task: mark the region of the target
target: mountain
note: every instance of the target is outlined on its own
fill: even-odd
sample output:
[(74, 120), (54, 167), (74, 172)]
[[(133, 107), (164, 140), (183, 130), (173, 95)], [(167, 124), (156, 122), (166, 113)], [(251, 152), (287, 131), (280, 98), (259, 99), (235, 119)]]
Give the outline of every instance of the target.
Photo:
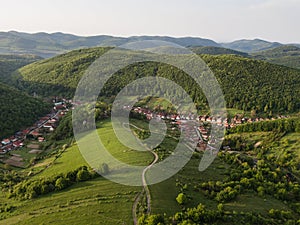
[(32, 125), (36, 121), (38, 117), (43, 115), (49, 112), (50, 108), (49, 104), (45, 103), (38, 99), (32, 97), (20, 91), (1, 83), (0, 84), (0, 96), (1, 94), (0, 102), (0, 106), (1, 110), (0, 115), (0, 138), (13, 134), (20, 129), (25, 128)]
[[(48, 58), (67, 52), (71, 50), (101, 46), (106, 47), (118, 46), (130, 42), (150, 40), (165, 41), (174, 43), (186, 47), (222, 47), (240, 52), (253, 53), (277, 47), (284, 45), (277, 42), (269, 42), (261, 39), (247, 40), (243, 39), (228, 43), (218, 43), (212, 40), (198, 37), (177, 37), (179, 38), (164, 36), (142, 36), (120, 37), (116, 37), (107, 35), (85, 36), (78, 36), (71, 34), (67, 34), (59, 32), (53, 33), (49, 33), (41, 32), (32, 34), (14, 31), (8, 32), (0, 32), (0, 54), (32, 54), (40, 56), (44, 58)], [(204, 50), (211, 52), (212, 48)], [(299, 44), (292, 44), (294, 45), (299, 47)], [(231, 54), (231, 53), (226, 52), (223, 54)], [(221, 52), (220, 48), (217, 52)], [(236, 52), (232, 54), (240, 54)], [(212, 50), (217, 51), (217, 49)]]
[(90, 64), (98, 58), (110, 48), (100, 47), (98, 48), (93, 48), (76, 50), (48, 59), (38, 61), (21, 68), (17, 71), (13, 73), (11, 78), (12, 84), (21, 90), (31, 94), (34, 92), (37, 94), (45, 97), (55, 95), (63, 96), (71, 98), (75, 90), (80, 79)]
[[(251, 59), (233, 55), (219, 55), (215, 56), (207, 55), (200, 55), (214, 73), (221, 85), (227, 102), (227, 107), (245, 110), (250, 110), (254, 109), (259, 112), (272, 113), (294, 112), (300, 109), (299, 101), (300, 97), (300, 71), (295, 69), (273, 64), (263, 61)], [(94, 60), (109, 49), (100, 47), (98, 48), (76, 50), (53, 58), (40, 61), (33, 63), (22, 68), (13, 74), (13, 81), (15, 86), (24, 91), (31, 93), (34, 91), (43, 96), (56, 95), (63, 95), (68, 97), (72, 97), (75, 91), (77, 84), (87, 68)], [(107, 96), (114, 96), (128, 83), (140, 77), (150, 75), (162, 76), (169, 79), (176, 80), (191, 96), (200, 106), (204, 107), (207, 103), (205, 97), (199, 88), (190, 88), (193, 83), (192, 79), (176, 68), (172, 68), (168, 65), (151, 62), (144, 62), (136, 65), (131, 65), (123, 69), (113, 76), (107, 83), (103, 95)]]
[(31, 125), (36, 120), (38, 116), (42, 115), (50, 109), (49, 105), (44, 103), (40, 100), (32, 97), (27, 94), (7, 85), (7, 84), (11, 84), (11, 74), (16, 70), (21, 67), (41, 59), (43, 59), (39, 57), (34, 55), (0, 55), (0, 106), (1, 110), (0, 115), (0, 138), (9, 135), (14, 134), (14, 132), (21, 128), (24, 128)]
[(249, 54), (244, 52), (237, 51), (230, 49), (220, 47), (206, 46), (198, 46), (196, 47), (190, 47), (190, 48), (194, 53), (199, 54), (219, 55), (223, 55), (227, 54), (238, 55), (245, 57), (249, 57)]
[(277, 42), (270, 42), (263, 40), (258, 39), (250, 40), (242, 39), (244, 40), (239, 40), (229, 43), (223, 43), (221, 44), (222, 46), (223, 47), (231, 49), (238, 51), (250, 53), (261, 51), (277, 47), (283, 45)]
[(184, 46), (220, 46), (215, 42), (208, 39), (188, 37), (177, 38), (162, 36), (135, 36), (127, 38), (121, 37), (115, 37), (106, 35), (92, 36), (86, 37), (69, 34), (59, 33), (54, 33), (50, 34), (46, 33), (39, 33), (31, 34), (11, 31), (9, 32), (0, 32), (0, 53), (27, 54), (34, 54), (42, 57), (47, 58), (63, 53), (67, 51), (82, 48), (100, 46), (118, 46), (130, 42), (148, 40), (166, 41), (175, 43)]
[(11, 73), (18, 69), (19, 68), (36, 61), (39, 60), (43, 59), (42, 58), (34, 55), (0, 55), (0, 82), (9, 83)]
[(291, 45), (284, 45), (286, 46), (282, 46), (275, 48), (255, 53), (252, 54), (252, 56), (256, 57), (256, 58), (264, 60), (277, 64), (300, 69), (300, 47), (298, 47)]

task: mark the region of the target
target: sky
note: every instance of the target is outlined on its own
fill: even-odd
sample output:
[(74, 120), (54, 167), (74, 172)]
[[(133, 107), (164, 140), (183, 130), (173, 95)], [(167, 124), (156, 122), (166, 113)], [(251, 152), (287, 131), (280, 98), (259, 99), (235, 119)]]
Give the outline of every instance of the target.
[(85, 36), (105, 34), (116, 36), (153, 35), (182, 37), (189, 36), (208, 38), (220, 42), (228, 42), (240, 39), (251, 39), (258, 38), (285, 43), (300, 43), (300, 0), (25, 0), (1, 0), (0, 15), (0, 31), (9, 31), (13, 30), (32, 33), (39, 32), (62, 32)]

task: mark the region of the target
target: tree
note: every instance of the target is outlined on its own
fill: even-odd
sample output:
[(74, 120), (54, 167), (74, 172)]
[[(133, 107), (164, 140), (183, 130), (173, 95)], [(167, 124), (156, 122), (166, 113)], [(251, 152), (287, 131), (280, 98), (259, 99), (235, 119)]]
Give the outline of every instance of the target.
[(187, 199), (185, 194), (183, 193), (179, 193), (177, 197), (176, 198), (176, 202), (177, 200), (178, 204), (182, 205), (186, 203)]
[(90, 178), (90, 174), (88, 170), (85, 168), (82, 169), (78, 171), (76, 176), (76, 180), (80, 182), (81, 181), (85, 181), (89, 179)]
[(68, 179), (66, 178), (60, 177), (56, 180), (55, 185), (56, 190), (61, 190), (67, 187), (68, 185)]
[(264, 187), (260, 186), (257, 188), (258, 195), (262, 197), (263, 196), (264, 196), (265, 191)]
[(218, 204), (217, 208), (219, 212), (223, 212), (224, 210), (224, 206), (221, 202), (220, 204)]

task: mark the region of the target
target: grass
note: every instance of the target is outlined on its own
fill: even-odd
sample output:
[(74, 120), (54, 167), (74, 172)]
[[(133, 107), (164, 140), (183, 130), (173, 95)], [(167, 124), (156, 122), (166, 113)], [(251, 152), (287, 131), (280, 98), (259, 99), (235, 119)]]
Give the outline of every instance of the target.
[(138, 187), (131, 187), (113, 183), (103, 178), (99, 178), (94, 180), (76, 184), (70, 188), (60, 192), (49, 195), (33, 200), (22, 202), (16, 209), (13, 216), (0, 221), (0, 225), (17, 224), (98, 224), (105, 224), (109, 225), (120, 224), (131, 224), (131, 211), (132, 203), (136, 194), (141, 189)]
[[(227, 170), (231, 167), (217, 158), (214, 161), (204, 172), (199, 172), (198, 167), (200, 159), (193, 157), (189, 163), (177, 174), (168, 180), (150, 187), (152, 195), (152, 207), (153, 213), (161, 214), (165, 213), (169, 216), (171, 216), (175, 213), (181, 210), (181, 208), (176, 201), (176, 197), (181, 191), (181, 186), (187, 184), (187, 189), (183, 190), (189, 199), (185, 207), (189, 208), (197, 206), (200, 203), (204, 204), (208, 209), (216, 209), (218, 202), (208, 198), (196, 187), (203, 182), (214, 181), (223, 181), (226, 177)], [(246, 212), (252, 212), (267, 216), (270, 209), (275, 209), (289, 211), (290, 209), (285, 203), (270, 196), (261, 197), (255, 192), (241, 194), (234, 200), (224, 204), (224, 209), (229, 211)], [(295, 151), (299, 154), (300, 150), (299, 133), (290, 133), (282, 138), (280, 141), (280, 146), (283, 146), (284, 143), (288, 143), (285, 148)], [(253, 133), (232, 134), (231, 136), (237, 135), (242, 136), (245, 141), (255, 143), (262, 141), (268, 138), (269, 134), (268, 132), (257, 132)]]
[[(36, 178), (53, 176), (61, 173), (65, 173), (72, 170), (76, 169), (80, 166), (84, 165), (88, 165), (86, 161), (83, 158), (78, 149), (77, 145), (74, 145), (69, 148), (66, 149), (60, 157), (55, 160), (54, 164), (36, 176)], [(45, 166), (45, 164), (41, 162), (40, 166)], [(48, 160), (43, 162), (45, 162), (52, 161)]]
[(209, 208), (216, 208), (217, 204), (216, 202), (205, 197), (203, 193), (194, 188), (202, 182), (212, 180), (220, 180), (224, 179), (226, 168), (230, 167), (228, 165), (222, 162), (217, 158), (209, 168), (203, 172), (199, 172), (198, 168), (200, 161), (200, 159), (193, 157), (185, 167), (177, 174), (171, 178), (165, 181), (155, 185), (150, 186), (150, 190), (152, 194), (153, 198), (153, 203), (152, 207), (153, 213), (158, 213), (162, 214), (165, 213), (170, 216), (177, 212), (181, 210), (181, 208), (176, 201), (177, 195), (181, 192), (180, 185), (187, 184), (187, 188), (185, 192), (189, 198), (188, 203), (184, 206), (189, 207), (194, 207), (201, 203), (205, 205)]
[[(178, 174), (164, 182), (150, 186), (152, 197), (152, 207), (153, 213), (164, 214), (165, 212), (168, 216), (172, 216), (175, 213), (181, 210), (181, 208), (176, 201), (176, 197), (181, 191), (179, 186), (176, 186), (176, 183), (187, 184), (187, 188), (185, 192), (189, 199), (185, 207), (189, 208), (194, 207), (201, 203), (209, 209), (216, 209), (218, 204), (217, 201), (208, 198), (200, 191), (193, 187), (202, 183), (202, 182), (223, 180), (226, 175), (226, 169), (230, 167), (217, 158), (207, 170), (203, 172), (199, 172), (198, 169), (199, 159), (193, 158)], [(260, 197), (255, 193), (245, 193), (238, 196), (236, 200), (224, 204), (224, 208), (225, 210), (241, 212), (255, 212), (267, 216), (270, 209), (289, 210), (289, 208), (282, 202), (269, 196), (264, 197)]]
[[(104, 145), (114, 157), (120, 160), (129, 164), (138, 165), (148, 165), (152, 161), (153, 157), (151, 153), (134, 151), (121, 144), (117, 139), (112, 128), (110, 121), (106, 120), (101, 122), (97, 124), (100, 128), (99, 127), (97, 131)], [(75, 169), (82, 165), (89, 165), (84, 159), (76, 144), (75, 144), (64, 151), (62, 155), (56, 160), (55, 159), (54, 165), (50, 167), (43, 172), (36, 177), (46, 177), (51, 176), (55, 174), (64, 173)], [(42, 161), (41, 165), (44, 166), (44, 164)]]
[[(0, 198), (1, 203), (15, 206), (14, 212), (2, 214), (0, 218), (4, 219), (0, 223), (5, 225), (14, 224), (77, 224), (132, 224), (132, 217), (131, 210), (134, 199), (137, 193), (141, 191), (141, 187), (136, 187), (126, 186), (112, 182), (103, 178), (96, 179), (76, 184), (63, 191), (57, 192), (43, 196), (33, 200), (21, 201), (6, 199), (2, 192)], [(140, 164), (147, 165), (153, 160), (153, 156), (147, 152), (139, 152), (130, 150), (117, 141), (113, 134), (113, 130), (110, 121), (106, 120), (98, 124), (99, 128), (97, 131), (101, 137), (102, 141), (110, 152), (119, 159), (131, 164)], [(39, 179), (42, 177), (49, 177), (75, 169), (82, 165), (87, 165), (80, 152), (77, 145), (74, 145), (64, 151), (54, 164), (39, 174), (30, 179)], [(36, 165), (35, 170), (44, 166), (53, 159), (48, 159)]]
[(283, 210), (287, 211), (290, 210), (284, 203), (278, 200), (273, 198), (270, 196), (260, 197), (255, 194), (257, 193), (246, 193), (248, 194), (243, 194), (239, 195), (235, 201), (227, 203), (224, 204), (225, 210), (245, 212), (250, 212), (250, 211), (258, 213), (265, 215), (267, 215), (270, 209), (274, 209)]
[[(132, 220), (131, 209), (135, 196), (141, 191), (141, 187), (134, 187), (126, 186), (112, 182), (103, 178), (96, 179), (76, 184), (63, 191), (51, 193), (33, 200), (23, 201), (19, 201), (12, 199), (6, 199), (4, 193), (0, 193), (0, 206), (4, 204), (15, 206), (11, 212), (2, 212), (0, 218), (0, 225), (21, 224), (107, 224), (132, 224)], [(230, 165), (223, 162), (218, 158), (203, 172), (198, 172), (201, 154), (193, 156), (186, 166), (177, 174), (167, 180), (149, 187), (152, 201), (151, 204), (152, 213), (166, 214), (170, 216), (177, 212), (182, 210), (181, 206), (176, 202), (176, 197), (185, 183), (187, 187), (184, 191), (189, 199), (185, 207), (194, 207), (201, 203), (205, 205), (209, 209), (216, 209), (218, 203), (214, 200), (207, 198), (202, 191), (199, 190), (199, 186), (202, 182), (215, 181), (221, 181), (225, 179)], [(134, 151), (122, 145), (116, 138), (113, 132), (110, 121), (107, 120), (97, 124), (99, 127), (97, 131), (100, 136), (103, 143), (113, 156), (126, 163), (137, 165), (146, 165), (150, 163), (153, 158), (151, 154), (147, 152), (140, 152)], [(269, 196), (261, 197), (254, 193), (242, 193), (234, 200), (224, 204), (224, 209), (230, 211), (256, 212), (266, 216), (270, 209), (290, 210), (284, 203)], [(53, 165), (31, 179), (38, 179), (42, 177), (49, 177), (55, 174), (64, 173), (77, 168), (82, 165), (87, 165), (80, 152), (77, 145), (72, 145), (57, 159)], [(299, 134), (293, 133), (284, 136), (280, 141), (280, 145), (285, 143), (288, 149), (295, 151), (299, 154), (300, 149)], [(246, 140), (255, 143), (268, 137), (268, 133), (254, 133), (232, 134), (235, 135), (240, 135)], [(149, 127), (145, 121), (139, 121), (133, 120), (134, 124), (146, 130)], [(53, 160), (53, 158), (49, 158), (34, 166), (35, 169), (43, 167)], [(171, 139), (165, 139), (166, 147), (174, 145)]]

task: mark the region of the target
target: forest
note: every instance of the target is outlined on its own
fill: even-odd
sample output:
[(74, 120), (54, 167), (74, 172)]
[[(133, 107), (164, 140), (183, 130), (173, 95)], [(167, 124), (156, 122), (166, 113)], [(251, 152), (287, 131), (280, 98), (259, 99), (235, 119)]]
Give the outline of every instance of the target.
[(0, 102), (0, 106), (1, 110), (0, 115), (0, 128), (1, 126), (0, 134), (0, 138), (2, 138), (13, 134), (21, 129), (24, 129), (36, 122), (37, 118), (46, 114), (50, 112), (51, 108), (50, 104), (44, 102), (40, 99), (35, 98), (8, 86), (0, 83), (0, 96), (1, 94)]
[[(247, 111), (255, 110), (270, 116), (279, 113), (291, 113), (296, 112), (299, 108), (300, 91), (299, 70), (273, 64), (262, 61), (246, 58), (234, 55), (219, 55), (215, 56), (207, 55), (200, 55), (213, 72), (219, 82), (224, 93), (228, 108), (234, 108)], [(36, 62), (20, 69), (12, 75), (12, 83), (21, 90), (29, 92), (35, 91), (38, 95), (43, 96), (63, 95), (67, 97), (72, 97), (79, 81), (90, 64), (110, 48), (93, 48), (74, 51), (49, 59)], [(185, 89), (196, 103), (198, 107), (203, 109), (207, 107), (206, 99), (201, 90), (190, 77), (176, 68), (159, 63), (144, 62), (135, 65), (131, 65), (117, 72), (107, 83), (105, 90), (101, 95), (108, 97), (116, 95), (121, 88), (134, 79), (146, 76), (161, 76), (175, 81)]]

